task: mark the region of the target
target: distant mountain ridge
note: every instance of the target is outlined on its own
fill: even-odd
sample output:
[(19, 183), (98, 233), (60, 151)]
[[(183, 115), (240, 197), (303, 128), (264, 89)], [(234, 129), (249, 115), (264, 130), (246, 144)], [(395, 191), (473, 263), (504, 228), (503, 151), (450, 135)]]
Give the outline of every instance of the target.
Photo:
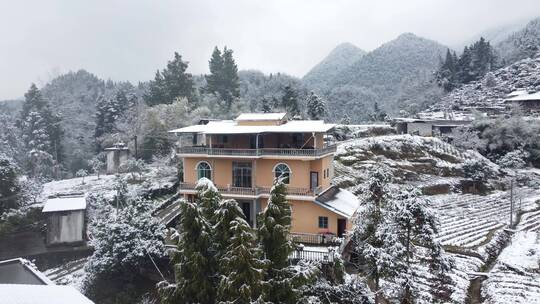
[(525, 58), (533, 58), (540, 50), (540, 17), (529, 21), (526, 26), (495, 45), (495, 47), (499, 54), (506, 64), (509, 64)]
[[(311, 89), (316, 91), (325, 97), (329, 105), (329, 116), (331, 120), (337, 121), (345, 115), (350, 116), (353, 121), (359, 121), (367, 118), (376, 103), (383, 109), (391, 113), (396, 113), (402, 107), (411, 102), (410, 94), (411, 88), (421, 91), (418, 95), (425, 91), (437, 91), (436, 85), (430, 83), (434, 72), (438, 69), (442, 57), (448, 48), (434, 41), (417, 36), (411, 33), (405, 33), (364, 55), (332, 77), (328, 77), (322, 82), (311, 82), (304, 79), (304, 83)], [(424, 103), (423, 96), (417, 96), (414, 101), (418, 103)], [(324, 66), (333, 66), (327, 59), (333, 57), (329, 56), (325, 60)]]
[(338, 45), (320, 62), (311, 69), (302, 79), (305, 84), (315, 86), (324, 84), (325, 79), (337, 77), (341, 72), (349, 67), (363, 57), (367, 52), (350, 43), (346, 42)]

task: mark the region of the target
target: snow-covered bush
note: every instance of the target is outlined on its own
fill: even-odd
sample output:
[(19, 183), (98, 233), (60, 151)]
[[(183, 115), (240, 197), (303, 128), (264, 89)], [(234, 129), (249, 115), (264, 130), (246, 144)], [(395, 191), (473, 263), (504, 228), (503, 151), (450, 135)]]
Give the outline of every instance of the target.
[(12, 209), (7, 211), (0, 216), (0, 237), (5, 236), (18, 231), (26, 230), (31, 229), (29, 230), (40, 231), (44, 224), (44, 220), (43, 215), (41, 211), (42, 207), (31, 207), (25, 208), (23, 207), (19, 209)]
[(84, 178), (89, 175), (88, 174), (87, 170), (83, 169), (79, 169), (76, 173), (76, 174), (77, 177), (81, 177), (82, 178), (81, 183), (82, 184), (84, 185), (85, 183)]
[(342, 284), (332, 284), (324, 280), (321, 280), (312, 285), (305, 288), (303, 292), (303, 300), (308, 303), (319, 304), (319, 303), (324, 304), (341, 303), (346, 304), (367, 304), (371, 302), (368, 296), (367, 296), (370, 292), (365, 283), (356, 279), (354, 279)]
[(489, 164), (483, 159), (475, 158), (477, 159), (470, 159), (464, 162), (463, 166), (464, 176), (471, 179), (476, 182), (486, 182), (489, 178), (493, 177), (493, 173), (490, 168)]
[(18, 176), (19, 170), (14, 161), (14, 160), (2, 153), (0, 153), (0, 216), (8, 209), (17, 207), (20, 204), (19, 199), (19, 195), (21, 190), (20, 185), (18, 180)]
[(512, 151), (507, 153), (497, 161), (498, 165), (504, 168), (510, 168), (517, 169), (524, 168), (526, 165), (526, 161), (530, 155), (529, 153), (519, 149), (518, 150)]
[(138, 180), (142, 174), (142, 172), (146, 169), (146, 165), (143, 160), (139, 159), (129, 159), (122, 163), (119, 167), (119, 171), (123, 173), (130, 173), (132, 181), (133, 180)]
[(138, 198), (127, 200), (126, 204), (116, 209), (104, 201), (99, 202), (99, 212), (93, 222), (89, 224), (90, 243), (94, 248), (94, 252), (85, 266), (87, 276), (84, 285), (85, 292), (92, 295), (96, 292), (95, 287), (107, 279), (120, 278), (122, 282), (130, 282), (136, 278), (142, 267), (153, 267), (151, 258), (158, 259), (164, 256), (164, 227), (150, 214), (153, 209), (151, 202)]

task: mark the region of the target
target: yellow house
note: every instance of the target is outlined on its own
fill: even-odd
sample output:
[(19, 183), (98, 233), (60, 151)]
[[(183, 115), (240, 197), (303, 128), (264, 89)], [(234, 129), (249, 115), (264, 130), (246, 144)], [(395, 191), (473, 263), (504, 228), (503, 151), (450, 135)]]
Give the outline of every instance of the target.
[(337, 146), (326, 144), (324, 135), (334, 128), (335, 124), (328, 124), (323, 121), (287, 120), (286, 113), (247, 113), (239, 115), (235, 120), (205, 120), (200, 124), (170, 131), (178, 135), (179, 139), (177, 154), (183, 160), (184, 178), (179, 187), (179, 192), (189, 199), (193, 198), (197, 181), (201, 178), (206, 177), (213, 181), (223, 197), (236, 199), (251, 225), (256, 226), (256, 215), (265, 208), (274, 178), (283, 176), (287, 185), (287, 198), (292, 208), (292, 232), (298, 234), (331, 234), (341, 237), (350, 225), (350, 218), (358, 206), (357, 198), (351, 193), (331, 185), (333, 174), (333, 157)]

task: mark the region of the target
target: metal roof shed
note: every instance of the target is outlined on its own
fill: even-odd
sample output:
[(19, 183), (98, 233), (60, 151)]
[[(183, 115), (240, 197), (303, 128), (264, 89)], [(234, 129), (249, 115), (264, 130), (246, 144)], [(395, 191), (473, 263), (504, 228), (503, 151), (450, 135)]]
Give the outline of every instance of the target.
[(77, 243), (84, 242), (85, 228), (85, 218), (86, 200), (85, 196), (71, 196), (67, 197), (60, 197), (48, 199), (42, 211), (47, 217), (47, 244)]

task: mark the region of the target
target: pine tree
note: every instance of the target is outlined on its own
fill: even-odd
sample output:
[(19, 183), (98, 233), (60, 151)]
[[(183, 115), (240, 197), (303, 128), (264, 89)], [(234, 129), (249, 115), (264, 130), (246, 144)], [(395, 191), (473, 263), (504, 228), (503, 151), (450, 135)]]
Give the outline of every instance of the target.
[[(25, 100), (20, 115), (20, 120), (18, 123), (21, 132), (25, 150), (34, 156), (47, 154), (49, 159), (55, 159), (58, 163), (61, 159), (61, 138), (62, 132), (60, 126), (60, 118), (52, 113), (49, 107), (49, 103), (42, 97), (41, 93), (33, 83), (29, 90), (25, 95)], [(29, 165), (31, 169), (38, 164), (32, 163), (32, 158), (37, 159), (31, 155)], [(32, 170), (35, 176), (36, 170)]]
[(230, 109), (235, 98), (239, 98), (239, 82), (238, 69), (233, 56), (233, 51), (224, 46), (223, 53), (216, 46), (212, 54), (209, 64), (210, 74), (205, 76), (207, 83), (206, 90), (220, 97), (225, 103), (226, 108)]
[(281, 106), (285, 108), (289, 115), (293, 117), (300, 114), (300, 112), (298, 102), (298, 97), (296, 92), (290, 85), (286, 85), (284, 89), (284, 93), (282, 97), (281, 104)]
[(218, 219), (215, 231), (222, 254), (219, 254), (221, 279), (218, 288), (218, 300), (222, 302), (233, 303), (250, 303), (258, 299), (260, 295), (262, 284), (264, 263), (261, 259), (261, 253), (258, 247), (256, 237), (252, 229), (246, 221), (244, 215), (237, 202), (233, 200), (226, 200), (221, 204), (217, 215)]
[(375, 300), (376, 304), (380, 301), (383, 295), (380, 290), (380, 283), (381, 279), (395, 279), (405, 267), (400, 257), (404, 256), (405, 250), (397, 240), (397, 235), (395, 227), (391, 221), (392, 212), (391, 190), (388, 185), (392, 178), (390, 170), (387, 167), (381, 166), (370, 172), (366, 186), (361, 189), (360, 199), (366, 207), (360, 209), (354, 220), (354, 226), (352, 234), (352, 239), (354, 247), (354, 252), (361, 258), (366, 269), (366, 276), (372, 287), (372, 291), (377, 293)]
[(311, 92), (307, 100), (307, 111), (310, 118), (314, 120), (319, 120), (323, 119), (326, 113), (326, 105), (324, 101), (317, 95), (313, 92)]
[(263, 97), (261, 101), (261, 111), (264, 113), (268, 113), (272, 112), (272, 108), (270, 104), (269, 100)]
[(19, 184), (18, 177), (19, 170), (14, 161), (9, 157), (2, 153), (0, 153), (0, 216), (9, 209), (16, 208), (19, 203), (19, 194), (21, 189)]
[(145, 101), (150, 107), (158, 104), (172, 104), (176, 98), (186, 97), (191, 103), (194, 99), (194, 85), (191, 73), (185, 73), (188, 67), (188, 63), (182, 60), (182, 56), (175, 52), (173, 60), (169, 61), (166, 68), (162, 71), (157, 71), (154, 81), (150, 81), (148, 91), (144, 96)]
[(160, 292), (163, 303), (214, 303), (216, 294), (215, 288), (216, 274), (216, 267), (213, 254), (211, 250), (212, 246), (212, 230), (210, 225), (204, 217), (200, 208), (196, 203), (183, 201), (179, 204), (181, 209), (180, 213), (178, 230), (180, 233), (177, 249), (173, 256), (172, 261), (174, 265), (175, 279), (175, 284), (160, 287)]
[(197, 191), (196, 200), (202, 211), (203, 215), (210, 224), (213, 225), (216, 223), (216, 213), (220, 207), (220, 203), (222, 198), (216, 187), (214, 185), (209, 179), (205, 178), (201, 178), (197, 183), (195, 188)]
[(268, 268), (265, 278), (264, 297), (266, 301), (277, 303), (296, 303), (299, 295), (296, 289), (298, 282), (293, 281), (293, 271), (288, 265), (288, 258), (293, 249), (293, 243), (289, 240), (289, 236), (291, 225), (291, 208), (285, 197), (286, 193), (286, 186), (280, 181), (276, 179), (271, 191), (267, 206), (260, 216), (258, 228), (258, 236), (263, 252), (264, 256), (268, 262)]
[(209, 61), (209, 66), (210, 74), (204, 76), (207, 83), (206, 88), (207, 92), (216, 93), (222, 92), (223, 81), (223, 77), (224, 61), (222, 57), (221, 52), (217, 46), (213, 49), (213, 52)]
[[(446, 273), (451, 269), (451, 263), (444, 255), (444, 251), (439, 243), (436, 239), (437, 232), (437, 225), (435, 216), (428, 206), (428, 201), (422, 198), (420, 190), (411, 186), (409, 186), (393, 196), (392, 213), (392, 221), (398, 229), (397, 241), (405, 247), (405, 254), (399, 257), (404, 259), (406, 268), (400, 275), (405, 282), (401, 285), (405, 287), (403, 294), (402, 303), (412, 303), (414, 298), (418, 297), (417, 290), (412, 289), (412, 280), (418, 276), (414, 271), (413, 263), (419, 260), (415, 258), (420, 256), (420, 260), (428, 261), (430, 269), (437, 270), (436, 274), (434, 278), (436, 282), (433, 287), (435, 294), (441, 301), (443, 296), (449, 301), (448, 287), (452, 284)], [(416, 252), (420, 248), (426, 248), (429, 252), (429, 258), (422, 258), (422, 252)], [(445, 293), (441, 292), (443, 289)]]

